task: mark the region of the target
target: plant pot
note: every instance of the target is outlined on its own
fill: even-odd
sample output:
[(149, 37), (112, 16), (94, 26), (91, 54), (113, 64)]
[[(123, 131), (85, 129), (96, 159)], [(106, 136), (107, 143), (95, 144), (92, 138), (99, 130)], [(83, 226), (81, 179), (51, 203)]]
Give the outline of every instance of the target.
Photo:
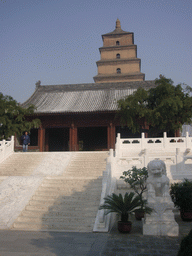
[(186, 210), (180, 209), (180, 216), (183, 221), (192, 221), (192, 209), (190, 210)]
[(128, 221), (126, 222), (118, 221), (118, 231), (122, 233), (130, 233), (130, 232), (132, 228), (132, 222)]
[(142, 220), (143, 217), (144, 219), (145, 211), (143, 210), (137, 210), (139, 211), (135, 211), (135, 219), (138, 220)]

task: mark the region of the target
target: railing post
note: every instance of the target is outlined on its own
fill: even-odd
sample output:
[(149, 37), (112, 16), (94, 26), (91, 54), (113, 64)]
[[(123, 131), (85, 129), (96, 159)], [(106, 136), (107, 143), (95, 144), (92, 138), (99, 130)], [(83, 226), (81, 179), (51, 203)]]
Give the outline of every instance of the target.
[(11, 136), (11, 152), (14, 152), (14, 136)]
[(167, 142), (168, 144), (167, 133), (165, 131), (163, 134), (163, 145), (164, 149), (167, 149)]
[(110, 149), (109, 151), (109, 155), (108, 162), (111, 162), (113, 157), (113, 149)]
[(190, 145), (190, 140), (188, 131), (186, 131), (186, 139), (185, 137), (186, 141), (186, 149), (190, 148), (192, 145)]
[(145, 147), (145, 133), (140, 134), (142, 135), (141, 138), (141, 149), (142, 151)]
[(121, 152), (120, 146), (120, 142), (121, 144), (120, 139), (120, 133), (117, 134), (116, 142), (115, 151), (115, 155), (116, 157), (120, 157), (120, 150)]
[(4, 162), (5, 156), (5, 140), (2, 140), (2, 148), (3, 160)]
[(182, 157), (180, 152), (180, 148), (176, 148), (176, 170), (177, 174), (180, 174), (183, 170), (184, 172), (184, 164), (183, 157)]

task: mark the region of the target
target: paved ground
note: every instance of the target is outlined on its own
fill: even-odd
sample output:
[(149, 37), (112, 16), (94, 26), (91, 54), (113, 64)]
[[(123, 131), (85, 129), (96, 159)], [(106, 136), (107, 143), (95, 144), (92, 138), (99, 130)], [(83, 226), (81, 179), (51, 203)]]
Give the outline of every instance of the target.
[(176, 256), (178, 251), (181, 239), (192, 229), (192, 222), (181, 222), (179, 217), (176, 215), (176, 220), (178, 221), (180, 229), (180, 233), (179, 237), (166, 237), (144, 236), (142, 234), (141, 222), (135, 221), (134, 220), (132, 232), (129, 234), (119, 234), (115, 226), (110, 233), (89, 233), (67, 232), (30, 232), (22, 231), (0, 230), (0, 256)]

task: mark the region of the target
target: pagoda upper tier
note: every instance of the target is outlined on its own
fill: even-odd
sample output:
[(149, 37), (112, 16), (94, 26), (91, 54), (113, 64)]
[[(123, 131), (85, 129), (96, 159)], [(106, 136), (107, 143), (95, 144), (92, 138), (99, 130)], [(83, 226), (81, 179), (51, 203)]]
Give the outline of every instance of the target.
[(134, 34), (131, 32), (126, 32), (121, 29), (121, 25), (119, 19), (116, 20), (116, 26), (115, 30), (109, 33), (102, 35), (103, 43), (103, 47), (99, 48), (100, 52), (100, 60), (96, 62), (98, 69), (98, 75), (94, 76), (94, 81), (97, 83), (119, 82), (136, 81), (145, 81), (145, 74), (141, 72), (141, 60), (137, 56), (137, 47), (134, 43)]

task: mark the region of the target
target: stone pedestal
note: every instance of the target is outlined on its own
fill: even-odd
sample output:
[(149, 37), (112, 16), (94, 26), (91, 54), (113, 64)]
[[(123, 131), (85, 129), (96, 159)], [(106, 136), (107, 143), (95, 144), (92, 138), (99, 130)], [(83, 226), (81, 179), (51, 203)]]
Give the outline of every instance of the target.
[(164, 202), (163, 203), (160, 197), (158, 201), (157, 199), (157, 203), (152, 203), (147, 205), (152, 208), (153, 208), (153, 213), (152, 211), (151, 215), (147, 215), (143, 222), (143, 235), (148, 235), (167, 236), (178, 236), (179, 234), (179, 228), (174, 218), (173, 208), (173, 204)]

